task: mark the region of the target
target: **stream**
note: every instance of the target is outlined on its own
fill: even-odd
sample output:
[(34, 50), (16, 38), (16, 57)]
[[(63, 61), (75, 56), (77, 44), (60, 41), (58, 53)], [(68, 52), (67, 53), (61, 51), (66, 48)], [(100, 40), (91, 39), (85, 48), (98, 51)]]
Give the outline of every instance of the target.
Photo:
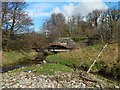
[(14, 69), (18, 69), (26, 66), (30, 66), (36, 64), (42, 64), (43, 62), (43, 61), (47, 55), (46, 54), (42, 54), (42, 55), (38, 53), (38, 54), (35, 58), (31, 60), (32, 59), (28, 60), (27, 60), (23, 62), (18, 63), (20, 64), (15, 64), (13, 65), (0, 67), (0, 73), (3, 73), (14, 70)]
[[(43, 63), (43, 59), (44, 61), (46, 57), (47, 56), (49, 55), (43, 54), (43, 56), (42, 56), (38, 54), (35, 58), (34, 60), (27, 60), (27, 62), (22, 62), (22, 63), (9, 66), (5, 66), (1, 68), (0, 66), (0, 73), (3, 73), (14, 70), (14, 69), (18, 69), (26, 66), (29, 66), (37, 64), (42, 64)], [(105, 74), (99, 73), (94, 73), (90, 72), (95, 75), (99, 75), (107, 78), (112, 80), (119, 81), (120, 79), (120, 78), (115, 78), (111, 76)], [(76, 70), (82, 70), (86, 71), (87, 70), (80, 67), (75, 67), (73, 64), (73, 66), (65, 64), (67, 65), (64, 65), (71, 68), (75, 71)], [(46, 62), (49, 63), (51, 62)]]

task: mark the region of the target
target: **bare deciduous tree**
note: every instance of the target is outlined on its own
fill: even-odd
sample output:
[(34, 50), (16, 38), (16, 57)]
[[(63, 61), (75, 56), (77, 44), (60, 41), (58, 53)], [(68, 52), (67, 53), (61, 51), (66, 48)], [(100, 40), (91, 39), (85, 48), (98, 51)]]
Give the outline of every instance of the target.
[(16, 35), (22, 33), (20, 32), (24, 33), (28, 32), (29, 29), (30, 31), (30, 27), (33, 23), (32, 24), (32, 20), (25, 11), (25, 9), (27, 5), (25, 2), (2, 2), (2, 19), (1, 17), (2, 23), (2, 28), (3, 36), (2, 34), (3, 38), (3, 48), (7, 48), (7, 47), (12, 41), (13, 40), (16, 38), (17, 38)]
[(50, 32), (50, 37), (54, 39), (60, 37), (64, 36), (65, 24), (65, 16), (64, 18), (63, 14), (59, 13), (57, 14), (52, 14), (50, 19), (45, 22), (43, 26), (43, 30), (49, 30)]

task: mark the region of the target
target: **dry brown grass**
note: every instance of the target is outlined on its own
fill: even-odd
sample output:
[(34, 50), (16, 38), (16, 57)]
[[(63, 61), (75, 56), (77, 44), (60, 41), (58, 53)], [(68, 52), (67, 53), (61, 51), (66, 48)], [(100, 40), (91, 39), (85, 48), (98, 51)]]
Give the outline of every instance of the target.
[(25, 60), (29, 60), (35, 56), (36, 54), (36, 52), (34, 51), (28, 52), (24, 52), (24, 54), (20, 52), (15, 51), (12, 51), (8, 52), (3, 52), (2, 55), (3, 53), (2, 58), (2, 66), (7, 66), (15, 64), (18, 64), (20, 62), (24, 62)]
[[(104, 45), (94, 45), (96, 46), (91, 46), (85, 47), (78, 49), (68, 52), (61, 53), (57, 54), (59, 57), (65, 60), (74, 60), (76, 62), (77, 66), (80, 66), (82, 64), (88, 64), (88, 65), (92, 63), (96, 58), (98, 54), (101, 50)], [(118, 53), (118, 46), (115, 42), (115, 44), (109, 44), (104, 51), (100, 57), (97, 62), (102, 61), (106, 64), (115, 64), (117, 63)]]

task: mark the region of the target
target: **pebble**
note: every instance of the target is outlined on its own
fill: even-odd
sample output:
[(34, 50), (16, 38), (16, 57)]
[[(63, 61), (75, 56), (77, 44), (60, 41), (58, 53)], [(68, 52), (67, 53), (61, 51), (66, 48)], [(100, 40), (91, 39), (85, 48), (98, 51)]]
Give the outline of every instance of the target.
[(115, 85), (115, 88), (118, 89), (120, 88), (119, 86)]
[(96, 85), (95, 87), (100, 88), (100, 85)]
[(86, 85), (84, 83), (80, 83), (80, 88), (86, 88)]
[[(85, 83), (84, 82), (78, 75), (71, 73), (58, 73), (54, 75), (48, 76), (50, 75), (39, 75), (32, 72), (16, 72), (12, 73), (3, 73), (2, 76), (3, 77), (2, 81), (3, 85), (2, 83), (2, 88), (7, 88), (5, 87), (9, 88), (7, 87), (12, 88), (88, 88), (96, 86), (94, 87), (100, 87), (100, 85), (96, 83), (87, 82), (87, 84)], [(120, 87), (116, 85), (115, 88), (120, 88)], [(102, 86), (103, 88), (103, 85)]]

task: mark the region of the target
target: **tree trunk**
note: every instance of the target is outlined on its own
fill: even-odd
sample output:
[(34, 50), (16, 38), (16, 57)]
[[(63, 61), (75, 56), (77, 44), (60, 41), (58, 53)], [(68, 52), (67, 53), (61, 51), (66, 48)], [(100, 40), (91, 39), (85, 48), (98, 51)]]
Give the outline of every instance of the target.
[(13, 15), (13, 20), (12, 25), (10, 29), (10, 35), (12, 35), (14, 30), (14, 28), (16, 17), (16, 13), (17, 7), (15, 7)]
[(102, 35), (100, 35), (101, 37), (101, 42), (104, 43), (104, 39)]

